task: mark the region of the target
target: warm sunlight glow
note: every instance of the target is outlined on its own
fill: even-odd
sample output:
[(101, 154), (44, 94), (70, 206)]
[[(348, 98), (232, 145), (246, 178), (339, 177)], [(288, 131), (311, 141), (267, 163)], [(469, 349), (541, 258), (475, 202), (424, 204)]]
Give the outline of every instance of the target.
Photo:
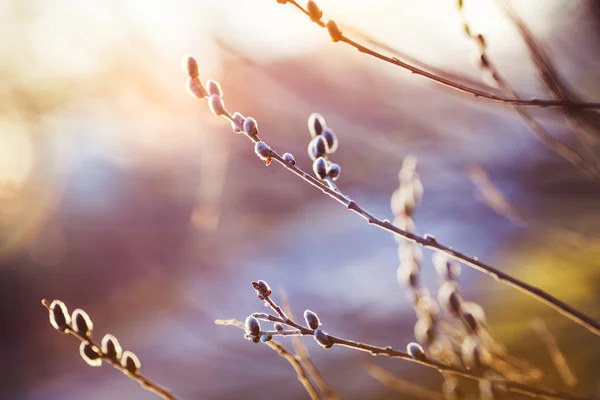
[(27, 134), (22, 131), (18, 125), (12, 124), (4, 121), (0, 121), (0, 185), (4, 184), (14, 186), (21, 186), (27, 178), (31, 170), (33, 161), (33, 150), (31, 141)]

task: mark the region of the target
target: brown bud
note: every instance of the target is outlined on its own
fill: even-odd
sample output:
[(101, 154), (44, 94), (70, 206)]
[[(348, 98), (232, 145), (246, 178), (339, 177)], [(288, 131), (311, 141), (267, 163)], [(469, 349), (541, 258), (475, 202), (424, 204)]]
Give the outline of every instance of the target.
[(339, 42), (343, 37), (341, 30), (338, 27), (336, 23), (332, 20), (331, 20), (329, 21), (328, 21), (326, 26), (331, 38), (333, 42)]
[(62, 301), (58, 300), (54, 300), (50, 305), (49, 316), (50, 322), (53, 327), (57, 330), (61, 332), (65, 332), (69, 327), (71, 322), (71, 318), (69, 314), (66, 305)]
[(91, 336), (93, 328), (93, 323), (90, 318), (86, 312), (80, 309), (77, 309), (73, 311), (71, 319), (72, 319), (73, 330), (78, 333), (82, 335), (87, 337)]
[(89, 365), (94, 367), (98, 367), (102, 365), (102, 360), (101, 356), (95, 348), (85, 342), (81, 342), (80, 347), (80, 354), (84, 361)]
[(306, 7), (306, 10), (308, 14), (312, 21), (317, 22), (321, 20), (323, 13), (319, 8), (317, 4), (312, 0), (309, 0)]
[(101, 344), (102, 352), (108, 357), (114, 360), (120, 360), (122, 353), (122, 348), (117, 338), (110, 334), (105, 334), (102, 339)]
[(199, 76), (199, 72), (198, 65), (196, 61), (193, 57), (189, 56), (185, 56), (183, 60), (183, 66), (184, 70), (188, 75), (191, 78), (196, 78)]
[(121, 365), (129, 375), (135, 375), (138, 373), (141, 366), (140, 360), (138, 358), (133, 352), (129, 351), (124, 351), (122, 355), (121, 361)]

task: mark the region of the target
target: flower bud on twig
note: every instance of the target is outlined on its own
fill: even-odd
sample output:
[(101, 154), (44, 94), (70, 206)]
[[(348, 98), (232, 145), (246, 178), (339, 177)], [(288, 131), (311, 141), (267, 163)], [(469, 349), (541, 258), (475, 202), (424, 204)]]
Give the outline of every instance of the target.
[(263, 280), (257, 280), (259, 281), (255, 281), (251, 282), (251, 283), (253, 287), (257, 292), (259, 296), (259, 299), (264, 300), (264, 297), (267, 297), (271, 295), (272, 291), (269, 286), (268, 283)]
[(314, 337), (317, 342), (323, 347), (325, 348), (329, 348), (333, 346), (333, 343), (329, 336), (320, 328), (318, 328), (314, 330)]
[(326, 175), (332, 179), (333, 181), (337, 180), (341, 172), (341, 168), (338, 164), (329, 162), (327, 165)]
[(308, 122), (308, 127), (311, 137), (315, 137), (321, 135), (322, 131), (326, 128), (326, 122), (324, 118), (320, 114), (316, 113), (312, 113), (309, 117)]
[(196, 78), (199, 76), (199, 72), (198, 65), (195, 59), (191, 56), (187, 56), (183, 58), (183, 66), (184, 70), (188, 75), (191, 78)]
[(294, 156), (290, 153), (284, 153), (282, 157), (284, 161), (292, 165), (296, 165), (296, 162)]
[(328, 21), (326, 26), (331, 38), (333, 42), (337, 42), (341, 41), (343, 36), (341, 31), (337, 25), (333, 20), (329, 20), (331, 21)]
[(317, 4), (312, 0), (309, 0), (306, 7), (307, 12), (312, 21), (317, 22), (321, 20), (323, 13), (319, 8)]
[(326, 140), (321, 136), (317, 136), (309, 142), (308, 149), (308, 153), (310, 157), (313, 161), (318, 158), (326, 155), (328, 149)]
[(424, 344), (422, 345), (428, 346), (432, 344), (435, 339), (435, 330), (431, 322), (431, 320), (427, 319), (419, 319), (415, 325), (414, 330), (415, 337), (419, 343)]
[(338, 146), (338, 139), (336, 134), (329, 128), (324, 128), (321, 133), (321, 136), (325, 139), (327, 146), (327, 153), (332, 154), (330, 153), (334, 153), (337, 150)]
[(439, 252), (435, 252), (432, 258), (437, 274), (445, 281), (456, 281), (460, 274), (461, 269), (460, 265), (455, 261), (450, 259), (445, 255)]
[(460, 309), (462, 300), (460, 295), (454, 283), (449, 280), (441, 285), (438, 294), (438, 300), (441, 306), (448, 312), (454, 316), (458, 316)]
[(327, 169), (327, 164), (324, 158), (322, 157), (318, 157), (313, 163), (313, 171), (318, 178), (322, 180), (326, 177)]
[(244, 116), (240, 113), (239, 112), (235, 112), (232, 116), (232, 117), (234, 121), (231, 122), (232, 128), (235, 133), (241, 133), (245, 120)]
[(284, 330), (284, 328), (283, 324), (282, 324), (278, 322), (274, 323), (274, 329), (279, 332), (280, 332)]
[(129, 351), (124, 351), (121, 360), (121, 366), (126, 370), (128, 374), (132, 375), (136, 375), (139, 371), (141, 364), (139, 359), (133, 352)]
[(122, 348), (117, 338), (110, 334), (106, 334), (102, 339), (101, 344), (102, 352), (113, 360), (120, 360), (122, 353)]
[(77, 309), (73, 311), (71, 319), (72, 319), (73, 330), (83, 336), (90, 337), (92, 333), (93, 327), (93, 323), (90, 318), (86, 312), (80, 309)]
[(310, 328), (314, 330), (318, 328), (320, 326), (320, 322), (318, 317), (317, 314), (309, 310), (305, 310), (304, 315), (305, 320), (307, 324)]
[(71, 322), (71, 318), (69, 314), (66, 305), (62, 301), (58, 300), (54, 300), (50, 305), (49, 316), (50, 322), (53, 327), (57, 330), (62, 332), (66, 332)]
[(268, 334), (264, 334), (260, 336), (260, 342), (265, 343), (271, 340), (272, 340), (272, 335)]
[(260, 332), (260, 324), (258, 320), (252, 316), (248, 316), (245, 321), (245, 330), (248, 335), (257, 336)]
[(102, 359), (100, 354), (90, 345), (82, 341), (80, 345), (80, 354), (83, 360), (89, 365), (95, 367), (99, 367), (102, 363)]
[(206, 89), (209, 95), (217, 94), (219, 97), (223, 97), (222, 89), (218, 81), (212, 80), (208, 80), (206, 83)]
[(477, 339), (472, 336), (467, 336), (463, 342), (461, 346), (461, 354), (464, 364), (470, 369), (479, 369), (485, 367), (489, 365), (491, 361), (491, 355), (488, 349), (483, 345), (478, 342)]
[(217, 94), (211, 94), (209, 97), (209, 107), (212, 112), (217, 116), (220, 116), (225, 114), (226, 113), (224, 103), (221, 97)]
[(270, 164), (271, 158), (273, 156), (273, 152), (269, 146), (265, 143), (261, 141), (257, 141), (255, 144), (255, 152), (261, 159), (266, 161), (267, 162), (266, 166)]
[(257, 122), (254, 118), (250, 117), (247, 117), (244, 122), (243, 127), (244, 132), (250, 137), (256, 137), (258, 134), (258, 126)]
[(407, 345), (407, 352), (411, 357), (411, 358), (422, 361), (426, 360), (426, 357), (423, 348), (418, 343), (412, 342)]
[(199, 100), (206, 98), (208, 94), (200, 82), (199, 78), (195, 77), (194, 78), (188, 77), (186, 81), (186, 89), (189, 94), (193, 97)]

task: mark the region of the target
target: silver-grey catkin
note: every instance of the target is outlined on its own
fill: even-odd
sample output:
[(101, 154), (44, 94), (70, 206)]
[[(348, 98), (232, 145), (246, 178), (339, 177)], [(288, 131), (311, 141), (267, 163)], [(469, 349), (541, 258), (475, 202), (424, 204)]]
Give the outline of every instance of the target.
[(310, 310), (305, 310), (304, 315), (305, 320), (307, 324), (310, 328), (314, 330), (316, 329), (320, 326), (320, 322), (318, 317), (316, 313), (315, 313)]
[(324, 118), (321, 114), (316, 113), (312, 113), (309, 117), (308, 122), (308, 127), (311, 137), (315, 137), (321, 135), (322, 131), (326, 128), (326, 122)]
[(282, 157), (284, 161), (292, 165), (296, 165), (296, 162), (294, 156), (290, 153), (286, 153), (288, 152), (284, 153)]
[(322, 180), (325, 179), (327, 171), (327, 165), (325, 159), (322, 157), (318, 157), (313, 163), (313, 171), (318, 178)]
[(219, 95), (215, 94), (211, 94), (209, 97), (209, 106), (211, 111), (217, 116), (221, 116), (225, 114), (226, 113), (224, 103), (222, 99)]

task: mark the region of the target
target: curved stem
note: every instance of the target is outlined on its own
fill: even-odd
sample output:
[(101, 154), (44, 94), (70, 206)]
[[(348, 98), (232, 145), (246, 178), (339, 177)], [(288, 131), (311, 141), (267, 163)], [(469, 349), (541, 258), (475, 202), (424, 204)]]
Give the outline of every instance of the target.
[[(161, 398), (169, 400), (177, 400), (177, 397), (166, 388), (164, 388), (138, 372), (134, 374), (129, 373), (125, 367), (124, 367), (117, 361), (108, 356), (101, 351), (101, 347), (90, 337), (83, 336), (77, 332), (69, 325), (69, 329), (65, 332), (70, 334), (79, 340), (95, 348), (100, 357), (112, 365), (116, 369), (120, 370), (131, 379), (139, 383), (141, 387), (160, 396)], [(51, 312), (50, 304), (46, 299), (42, 299), (42, 305)]]
[[(489, 93), (454, 81), (414, 66), (397, 58), (385, 55), (354, 41), (342, 34), (340, 41), (349, 45), (355, 48), (362, 53), (369, 55), (380, 60), (394, 65), (409, 71), (414, 74), (421, 76), (427, 79), (454, 90), (480, 98), (495, 102), (518, 106), (541, 107), (560, 107), (574, 109), (600, 109), (600, 103), (596, 102), (587, 102), (575, 101), (568, 99), (522, 99), (514, 97), (510, 97)], [(294, 0), (287, 1), (308, 16), (308, 12)], [(320, 20), (315, 22), (320, 26), (324, 28), (326, 26), (324, 22)]]

